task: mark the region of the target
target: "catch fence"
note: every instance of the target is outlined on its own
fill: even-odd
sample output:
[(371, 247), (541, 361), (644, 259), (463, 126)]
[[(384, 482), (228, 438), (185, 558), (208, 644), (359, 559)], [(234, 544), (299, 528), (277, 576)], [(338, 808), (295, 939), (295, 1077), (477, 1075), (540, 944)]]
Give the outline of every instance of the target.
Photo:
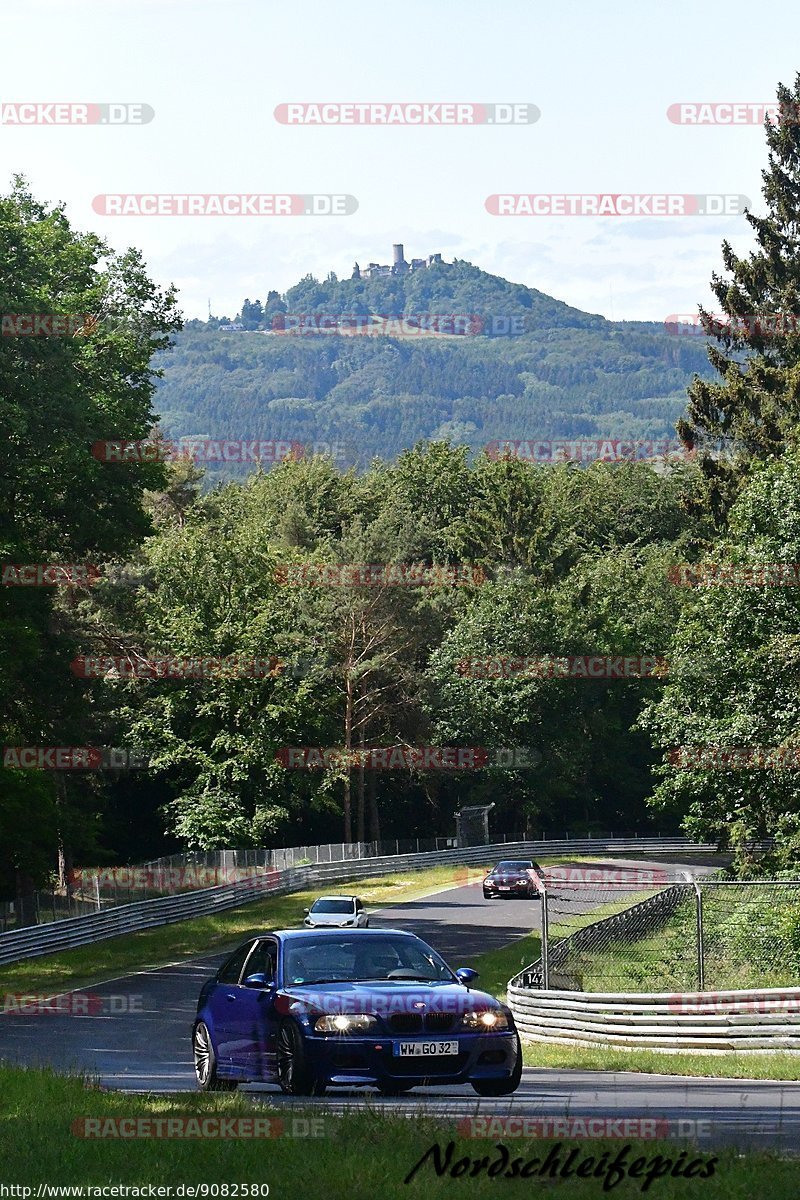
[(721, 878), (718, 873), (689, 878), (687, 872), (621, 866), (612, 870), (549, 868), (537, 873), (542, 937), (542, 956), (511, 981), (516, 987), (602, 993), (714, 991), (754, 988), (796, 987), (800, 981), (800, 881), (738, 881)]

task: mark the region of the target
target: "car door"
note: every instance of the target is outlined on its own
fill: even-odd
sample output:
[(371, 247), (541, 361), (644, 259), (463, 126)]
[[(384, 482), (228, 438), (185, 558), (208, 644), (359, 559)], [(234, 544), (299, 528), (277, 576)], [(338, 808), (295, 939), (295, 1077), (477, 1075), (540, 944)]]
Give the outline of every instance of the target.
[(209, 999), (209, 1004), (215, 1047), (218, 1060), (221, 1064), (232, 1065), (237, 1059), (237, 1044), (241, 1037), (242, 1018), (240, 1001), (241, 993), (247, 990), (239, 987), (239, 982), (244, 966), (252, 951), (255, 943), (248, 942), (234, 953), (220, 969), (213, 992)]
[[(250, 1079), (263, 1080), (275, 1077), (276, 1059), (277, 1016), (275, 1009), (275, 988), (277, 968), (277, 940), (265, 936), (257, 942), (246, 962), (235, 1005), (237, 1030), (236, 1062)], [(264, 974), (267, 987), (253, 988), (244, 986), (244, 981), (254, 974)]]

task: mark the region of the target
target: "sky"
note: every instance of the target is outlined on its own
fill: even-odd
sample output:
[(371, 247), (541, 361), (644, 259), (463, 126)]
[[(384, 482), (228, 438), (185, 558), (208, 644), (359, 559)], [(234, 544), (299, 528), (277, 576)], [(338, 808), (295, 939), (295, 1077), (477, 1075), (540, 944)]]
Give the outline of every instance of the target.
[[(99, 233), (115, 250), (138, 246), (157, 282), (176, 284), (185, 316), (234, 315), (244, 297), (264, 300), (269, 289), (284, 290), (306, 274), (349, 276), (354, 262), (390, 262), (392, 243), (403, 242), (407, 258), (442, 252), (612, 319), (656, 320), (713, 306), (708, 288), (725, 237), (742, 254), (754, 243), (744, 216), (493, 216), (485, 199), (495, 193), (743, 194), (762, 213), (761, 171), (767, 164), (762, 126), (672, 124), (666, 110), (677, 102), (773, 102), (777, 81), (791, 84), (800, 65), (800, 4), (777, 3), (762, 27), (751, 4), (731, 0), (722, 7), (677, 0), (666, 6), (621, 0), (607, 6), (572, 0), (550, 5), (537, 0), (405, 0), (401, 7), (306, 0), (24, 0), (0, 0), (0, 106), (28, 102), (149, 104), (155, 115), (146, 125), (0, 125), (0, 192), (21, 172), (42, 201), (63, 202), (74, 226)], [(281, 103), (394, 102), (528, 103), (542, 112), (537, 122), (507, 126), (305, 126), (281, 124), (273, 113)], [(125, 193), (281, 193), (355, 196), (358, 210), (342, 216), (111, 216), (94, 210), (94, 196)]]

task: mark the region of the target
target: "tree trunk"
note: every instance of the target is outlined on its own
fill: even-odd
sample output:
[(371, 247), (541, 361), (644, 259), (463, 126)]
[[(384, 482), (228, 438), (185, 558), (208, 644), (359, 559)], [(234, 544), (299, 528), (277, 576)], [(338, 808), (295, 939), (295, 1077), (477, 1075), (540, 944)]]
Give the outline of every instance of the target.
[(380, 841), (380, 827), (376, 793), (377, 791), (377, 784), (376, 773), (374, 770), (369, 772), (368, 788), (370, 841), (377, 843)]
[(68, 908), (72, 890), (73, 858), (71, 846), (65, 842), (63, 830), (64, 813), (67, 806), (66, 781), (59, 772), (53, 771), (56, 800), (56, 807), (59, 814), (58, 843), (57, 851), (58, 857), (58, 888), (64, 890), (67, 896)]
[(346, 680), (345, 713), (345, 766), (346, 774), (344, 782), (344, 843), (352, 843), (351, 798), (351, 765), (350, 758), (352, 743), (353, 702), (353, 685), (350, 664), (348, 664)]
[[(364, 761), (365, 739), (365, 730), (362, 722), (359, 734), (359, 760), (357, 794), (357, 825), (356, 840), (360, 843), (365, 842), (365, 765)], [(362, 696), (364, 690), (362, 684)]]

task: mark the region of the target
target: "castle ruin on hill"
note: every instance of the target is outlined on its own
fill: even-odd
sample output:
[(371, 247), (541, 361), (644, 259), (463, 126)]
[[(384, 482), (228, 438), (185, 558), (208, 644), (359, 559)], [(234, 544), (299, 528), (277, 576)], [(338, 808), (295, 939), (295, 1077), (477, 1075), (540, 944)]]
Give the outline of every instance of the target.
[(366, 279), (405, 274), (414, 271), (425, 269), (436, 263), (442, 263), (442, 253), (429, 254), (427, 258), (412, 258), (410, 263), (404, 259), (404, 244), (393, 244), (393, 260), (391, 265), (384, 265), (370, 262), (366, 268), (362, 269), (356, 261), (351, 278), (356, 279)]

